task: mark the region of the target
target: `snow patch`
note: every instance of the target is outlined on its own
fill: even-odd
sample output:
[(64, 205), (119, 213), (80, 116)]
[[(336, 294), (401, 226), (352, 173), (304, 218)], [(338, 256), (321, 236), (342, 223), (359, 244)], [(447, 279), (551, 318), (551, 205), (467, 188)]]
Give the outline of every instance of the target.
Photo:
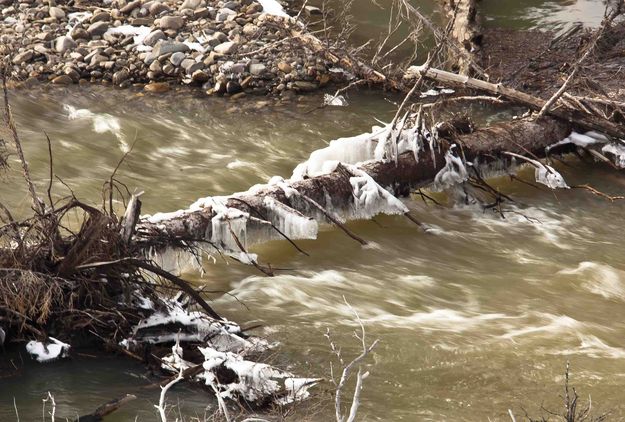
[(71, 346), (52, 337), (48, 337), (48, 342), (46, 343), (34, 340), (30, 341), (26, 344), (26, 349), (28, 353), (41, 363), (53, 361), (62, 358), (67, 357)]
[(144, 26), (122, 25), (118, 27), (111, 27), (106, 31), (105, 35), (115, 35), (119, 34), (127, 36), (133, 36), (133, 44), (138, 46), (143, 44), (145, 39), (152, 31), (150, 27)]
[(329, 106), (348, 106), (348, 103), (345, 97), (341, 95), (335, 96), (336, 95), (325, 94), (324, 97), (324, 105)]
[(277, 16), (289, 18), (289, 16), (284, 10), (282, 6), (275, 0), (257, 0), (263, 8), (263, 12), (269, 14)]
[[(203, 348), (201, 347), (197, 349), (203, 354), (205, 359), (203, 366), (205, 371), (197, 377), (203, 379), (207, 386), (215, 386), (220, 396), (224, 398), (242, 398), (250, 402), (258, 402), (272, 396), (278, 404), (286, 404), (307, 398), (309, 394), (308, 389), (321, 379), (299, 378), (288, 372), (277, 369), (266, 364), (245, 360), (242, 356), (228, 352), (221, 352), (209, 347)], [(216, 374), (219, 368), (225, 368), (235, 373), (238, 381), (228, 384), (220, 384)]]

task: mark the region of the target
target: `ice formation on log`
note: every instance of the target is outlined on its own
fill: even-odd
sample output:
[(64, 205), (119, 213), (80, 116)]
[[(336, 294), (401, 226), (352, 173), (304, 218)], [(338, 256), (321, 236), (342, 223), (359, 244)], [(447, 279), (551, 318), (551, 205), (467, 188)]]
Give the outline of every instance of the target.
[[(319, 381), (318, 379), (300, 378), (264, 363), (254, 361), (251, 357), (272, 347), (267, 341), (254, 337), (246, 337), (238, 325), (228, 321), (219, 321), (206, 316), (201, 312), (185, 309), (185, 303), (178, 298), (168, 300), (166, 309), (155, 311), (152, 315), (138, 323), (134, 328), (132, 337), (122, 341), (119, 345), (132, 350), (140, 344), (161, 344), (174, 343), (171, 353), (162, 358), (161, 368), (174, 374), (201, 364), (203, 368), (193, 379), (214, 388), (222, 398), (243, 399), (249, 402), (264, 403), (271, 401), (277, 404), (284, 404), (304, 399), (309, 395), (308, 389)], [(184, 347), (197, 349), (203, 358), (201, 363), (187, 361), (183, 359), (183, 351)]]
[(28, 342), (26, 345), (27, 352), (40, 363), (48, 362), (67, 357), (71, 346), (58, 340), (58, 339), (49, 336), (46, 342), (42, 342), (33, 340)]
[(623, 140), (619, 142), (611, 143), (606, 145), (602, 148), (602, 152), (606, 154), (611, 154), (614, 158), (614, 164), (619, 168), (625, 168), (625, 144)]
[(397, 198), (378, 184), (372, 177), (362, 170), (355, 166), (351, 165), (347, 165), (348, 170), (355, 175), (349, 179), (352, 186), (355, 200), (354, 206), (354, 210), (351, 217), (355, 219), (368, 219), (382, 213), (390, 215), (400, 215), (409, 212), (408, 208)]
[(604, 135), (594, 131), (590, 131), (582, 134), (572, 131), (570, 135), (566, 138), (554, 144), (548, 146), (546, 149), (547, 152), (555, 147), (568, 144), (573, 144), (577, 146), (582, 148), (586, 148), (592, 145), (599, 143), (606, 143), (610, 140)]
[(454, 150), (457, 145), (453, 145), (447, 152), (445, 156), (445, 167), (439, 171), (435, 177), (433, 188), (442, 191), (463, 183), (468, 179), (468, 173), (462, 158), (454, 155)]
[(552, 166), (544, 164), (539, 161), (521, 155), (508, 152), (506, 154), (523, 160), (535, 167), (535, 176), (536, 182), (540, 183), (552, 189), (556, 189), (560, 188), (565, 189), (569, 189), (569, 188), (561, 174), (552, 167)]

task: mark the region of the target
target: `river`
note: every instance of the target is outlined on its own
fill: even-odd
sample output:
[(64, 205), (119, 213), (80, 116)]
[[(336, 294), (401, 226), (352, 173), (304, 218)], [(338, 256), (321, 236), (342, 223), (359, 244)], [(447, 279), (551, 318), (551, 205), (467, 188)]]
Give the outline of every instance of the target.
[[(366, 367), (371, 372), (362, 395), (361, 420), (508, 420), (508, 408), (520, 418), (524, 409), (537, 418), (541, 406), (560, 411), (565, 362), (570, 361), (572, 382), (584, 400), (591, 394), (594, 409), (608, 411), (616, 421), (625, 418), (621, 389), (625, 380), (625, 254), (622, 245), (625, 204), (608, 202), (581, 190), (546, 192), (500, 178), (494, 182), (515, 199), (504, 218), (475, 208), (426, 206), (417, 196), (405, 202), (419, 219), (435, 229), (426, 234), (403, 217), (383, 217), (348, 225), (373, 245), (365, 248), (332, 227), (323, 228), (317, 240), (298, 242), (311, 256), (300, 255), (288, 243), (277, 241), (254, 248), (263, 261), (284, 269), (270, 279), (248, 266), (206, 262), (206, 275), (187, 274), (197, 282), (231, 295), (214, 295), (214, 307), (223, 315), (244, 325), (263, 324), (257, 334), (279, 343), (276, 352), (278, 363), (299, 374), (329, 378), (332, 356), (325, 334), (327, 328), (347, 358), (357, 355), (359, 344), (353, 333), (358, 327), (347, 301), (364, 322), (369, 340), (381, 340)], [(314, 94), (279, 106), (259, 98), (235, 102), (183, 94), (144, 95), (137, 91), (92, 87), (69, 87), (14, 92), (12, 100), (14, 113), (39, 190), (45, 190), (48, 180), (48, 157), (44, 131), (52, 139), (55, 173), (83, 199), (100, 202), (102, 185), (130, 145), (135, 146), (118, 174), (130, 189), (144, 190), (144, 212), (169, 211), (184, 207), (199, 197), (237, 192), (277, 175), (288, 177), (296, 164), (330, 140), (367, 131), (376, 119), (390, 121), (397, 98), (367, 91), (350, 95), (348, 107), (313, 110), (322, 100)], [(25, 357), (21, 376), (0, 380), (0, 421), (15, 420), (14, 400), (22, 421), (41, 420), (42, 400), (49, 390), (55, 397), (58, 418), (90, 412), (101, 403), (129, 392), (140, 396), (106, 421), (154, 421), (158, 391), (141, 388), (153, 381), (139, 365), (118, 358), (85, 356), (47, 365), (35, 365)], [(558, 28), (579, 18), (589, 25), (595, 25), (604, 13), (602, 3), (590, 0), (554, 1), (483, 0), (489, 24)], [(625, 179), (613, 170), (572, 161), (558, 167), (570, 185), (586, 183), (616, 195), (625, 191)], [(172, 389), (168, 399), (184, 417), (202, 416), (205, 407), (215, 405), (205, 393), (182, 386)], [(15, 163), (0, 185), (0, 198), (18, 215), (27, 213), (30, 202)], [(299, 419), (332, 420), (331, 385), (320, 386), (322, 406), (295, 412)], [(355, 11), (363, 33), (384, 28), (384, 21), (369, 2), (360, 0)], [(57, 180), (53, 188), (60, 197), (70, 192)]]

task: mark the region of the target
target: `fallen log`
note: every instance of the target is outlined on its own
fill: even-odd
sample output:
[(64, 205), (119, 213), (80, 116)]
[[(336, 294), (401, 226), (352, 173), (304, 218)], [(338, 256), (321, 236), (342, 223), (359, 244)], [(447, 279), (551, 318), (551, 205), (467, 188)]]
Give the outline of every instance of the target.
[[(272, 223), (292, 239), (316, 239), (319, 223), (330, 223), (325, 213), (302, 196), (311, 199), (339, 220), (366, 219), (380, 213), (403, 215), (407, 211), (399, 206), (387, 207), (360, 203), (355, 188), (355, 178), (338, 165), (331, 173), (306, 176), (297, 181), (281, 180), (267, 185), (257, 186), (246, 192), (235, 194), (230, 197), (206, 198), (197, 202), (187, 210), (141, 217), (134, 240), (141, 244), (154, 246), (161, 251), (174, 242), (207, 242), (220, 250), (236, 252), (237, 248), (221, 228), (222, 219), (238, 221), (239, 235), (246, 248), (253, 244), (281, 238), (279, 234), (271, 229)], [(547, 147), (567, 137), (575, 127), (570, 123), (548, 117), (537, 121), (521, 120), (485, 127), (463, 135), (439, 139), (433, 150), (426, 144), (416, 152), (406, 151), (400, 154), (396, 163), (391, 160), (367, 161), (357, 168), (396, 196), (405, 195), (411, 191), (431, 184), (448, 165), (446, 157), (453, 143), (459, 145), (464, 161), (473, 163), (476, 168), (486, 176), (492, 169), (505, 170), (511, 163), (511, 158), (503, 153), (528, 154), (538, 157), (545, 157)], [(259, 210), (268, 217), (265, 221), (249, 216)], [(348, 165), (357, 163), (344, 161)]]
[(93, 412), (87, 415), (81, 416), (73, 422), (101, 422), (104, 417), (114, 412), (127, 403), (131, 401), (136, 399), (136, 396), (128, 394), (120, 398), (112, 400), (100, 406)]

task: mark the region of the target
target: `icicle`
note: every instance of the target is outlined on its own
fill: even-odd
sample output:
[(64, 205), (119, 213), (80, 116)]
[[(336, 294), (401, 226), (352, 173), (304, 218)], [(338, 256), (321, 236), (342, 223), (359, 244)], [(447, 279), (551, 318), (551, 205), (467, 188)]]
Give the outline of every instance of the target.
[(625, 145), (621, 142), (619, 143), (613, 143), (605, 145), (602, 149), (602, 153), (608, 153), (613, 155), (615, 165), (619, 168), (625, 168)]
[(353, 217), (367, 219), (381, 213), (392, 215), (404, 214), (410, 210), (397, 198), (379, 185), (372, 177), (362, 170), (351, 165), (344, 166), (355, 176), (350, 178), (350, 182), (352, 186), (355, 199), (354, 203), (356, 207)]
[(594, 144), (601, 143), (605, 143), (610, 140), (604, 135), (594, 131), (590, 131), (582, 134), (572, 131), (570, 135), (566, 138), (560, 141), (546, 147), (547, 152), (553, 148), (559, 146), (569, 144), (573, 144), (579, 147), (586, 148)]
[(569, 189), (569, 188), (561, 174), (552, 167), (544, 164), (539, 161), (517, 154), (509, 152), (505, 152), (504, 154), (527, 161), (535, 167), (535, 177), (537, 182), (547, 186), (552, 189), (562, 188), (565, 189)]
[(307, 217), (281, 203), (270, 197), (265, 197), (263, 203), (268, 212), (267, 216), (271, 222), (290, 238), (299, 239), (316, 239), (318, 231), (318, 225), (315, 220)]
[(435, 177), (434, 184), (434, 189), (441, 191), (462, 183), (468, 179), (468, 173), (463, 161), (460, 157), (453, 155), (453, 151), (457, 145), (452, 145), (445, 155), (445, 167), (439, 171)]

